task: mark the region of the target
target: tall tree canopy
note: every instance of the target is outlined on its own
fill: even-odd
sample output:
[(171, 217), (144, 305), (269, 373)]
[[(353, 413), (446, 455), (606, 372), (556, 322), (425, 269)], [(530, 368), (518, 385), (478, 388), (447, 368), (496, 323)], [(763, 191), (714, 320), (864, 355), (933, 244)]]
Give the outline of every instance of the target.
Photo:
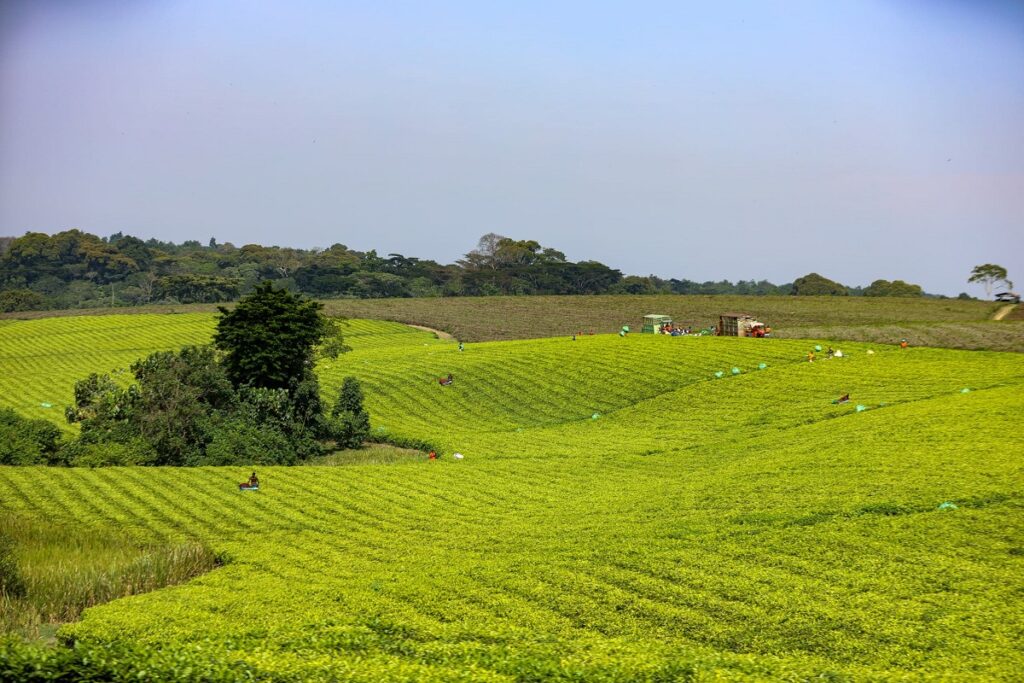
[(863, 295), (869, 297), (920, 297), (924, 295), (922, 289), (919, 285), (908, 283), (898, 279), (891, 281), (880, 279), (871, 283), (871, 285), (864, 290)]
[(796, 279), (793, 284), (791, 293), (792, 295), (829, 296), (847, 296), (848, 292), (846, 287), (839, 283), (812, 272), (806, 276)]
[(1003, 282), (1009, 288), (1013, 287), (1012, 281), (1008, 280), (1008, 274), (1006, 268), (995, 264), (982, 264), (974, 267), (968, 279), (968, 283), (979, 283), (983, 285), (987, 296), (991, 296), (993, 287), (996, 283)]
[(314, 348), (330, 330), (329, 321), (319, 312), (323, 305), (281, 289), (275, 289), (270, 282), (263, 282), (249, 295), (241, 299), (232, 311), (219, 306), (220, 316), (214, 338), (214, 345), (225, 353), (223, 364), (232, 383), (236, 386), (294, 390), (302, 380), (308, 367), (312, 364)]

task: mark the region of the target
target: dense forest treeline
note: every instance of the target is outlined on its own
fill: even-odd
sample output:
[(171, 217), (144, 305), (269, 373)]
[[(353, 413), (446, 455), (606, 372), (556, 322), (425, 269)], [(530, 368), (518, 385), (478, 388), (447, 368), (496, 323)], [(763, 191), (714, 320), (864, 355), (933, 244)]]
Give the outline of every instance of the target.
[(359, 252), (338, 243), (324, 249), (301, 249), (251, 244), (240, 247), (227, 243), (188, 241), (178, 244), (117, 233), (104, 238), (78, 230), (69, 230), (50, 235), (31, 231), (20, 237), (0, 237), (0, 312), (171, 303), (209, 303), (235, 300), (251, 291), (261, 282), (271, 280), (277, 287), (319, 298), (358, 298), (617, 293), (632, 294), (673, 293), (683, 294), (923, 296), (920, 286), (880, 280), (865, 288), (850, 288), (813, 273), (788, 284), (776, 285), (767, 281), (711, 282), (628, 275), (597, 261), (570, 262), (563, 253), (532, 240), (515, 240), (491, 233), (481, 238), (476, 248), (452, 265), (398, 254), (378, 255), (375, 251)]

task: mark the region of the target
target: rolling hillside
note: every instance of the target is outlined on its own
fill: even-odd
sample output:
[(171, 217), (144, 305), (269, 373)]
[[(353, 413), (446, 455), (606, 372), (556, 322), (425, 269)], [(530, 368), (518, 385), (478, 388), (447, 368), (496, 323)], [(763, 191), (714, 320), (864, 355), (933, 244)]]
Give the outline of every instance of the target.
[[(442, 461), (391, 465), (260, 469), (263, 491), (244, 495), (235, 487), (249, 472), (238, 468), (92, 470), (0, 467), (0, 510), (169, 540), (198, 539), (229, 558), (228, 564), (190, 582), (96, 607), (62, 632), (87, 660), (96, 649), (92, 669), (146, 678), (316, 680), (663, 681), (685, 679), (1013, 679), (1024, 665), (1018, 639), (1024, 626), (1024, 534), (1020, 429), (1024, 357), (1013, 354), (839, 344), (845, 357), (806, 363), (807, 341), (611, 335), (457, 345), (393, 323), (349, 321), (348, 340), (355, 350), (317, 368), (328, 394), (350, 373), (363, 379), (374, 428), (394, 435), (426, 439), (442, 448)], [(209, 331), (198, 317), (176, 316), (160, 334), (97, 317), (88, 331), (21, 328), (22, 339), (62, 339), (65, 364), (42, 363), (23, 376), (57, 395), (83, 370), (140, 346), (139, 337), (200, 341)], [(1, 363), (22, 357), (0, 326)], [(454, 387), (439, 387), (436, 377), (454, 373)], [(852, 402), (837, 406), (831, 401), (846, 392)]]

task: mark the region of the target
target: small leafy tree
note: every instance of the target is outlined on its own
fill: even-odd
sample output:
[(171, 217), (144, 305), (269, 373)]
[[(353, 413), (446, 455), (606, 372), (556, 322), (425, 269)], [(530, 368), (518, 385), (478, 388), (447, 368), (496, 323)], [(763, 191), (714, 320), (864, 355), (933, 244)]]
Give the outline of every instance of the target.
[(188, 465), (200, 457), (210, 439), (209, 432), (209, 419), (213, 411), (231, 411), (236, 400), (235, 392), (210, 346), (189, 346), (176, 353), (171, 351), (157, 352), (133, 364), (131, 368), (138, 382), (132, 418), (138, 432), (159, 454), (158, 464)]
[(343, 335), (338, 324), (338, 320), (334, 318), (326, 318), (324, 325), (324, 335), (320, 343), (314, 350), (315, 357), (319, 360), (325, 358), (335, 360), (339, 355), (353, 350), (344, 343)]
[(982, 264), (974, 267), (968, 279), (968, 283), (979, 283), (983, 285), (987, 297), (991, 297), (993, 286), (1001, 281), (1009, 288), (1013, 287), (1013, 282), (1007, 279), (1008, 274), (1006, 268), (995, 264)]
[(334, 436), (338, 446), (344, 448), (358, 448), (368, 436), (370, 431), (369, 417), (363, 405), (363, 395), (360, 384), (356, 378), (351, 376), (345, 378), (332, 411), (332, 425)]

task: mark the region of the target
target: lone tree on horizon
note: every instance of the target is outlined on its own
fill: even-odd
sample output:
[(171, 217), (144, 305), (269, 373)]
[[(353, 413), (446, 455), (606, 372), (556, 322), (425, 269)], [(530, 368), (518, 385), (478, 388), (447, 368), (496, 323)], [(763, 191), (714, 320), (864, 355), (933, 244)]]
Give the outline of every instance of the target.
[(974, 267), (968, 280), (968, 283), (981, 283), (985, 290), (987, 297), (991, 297), (993, 287), (996, 283), (1003, 282), (1011, 290), (1014, 284), (1008, 278), (1008, 274), (1006, 268), (995, 264), (982, 264)]
[(220, 305), (220, 314), (213, 344), (225, 354), (222, 362), (229, 378), (235, 386), (293, 390), (303, 378), (306, 371), (312, 365), (315, 347), (330, 331), (330, 322), (320, 311), (322, 304), (290, 293), (283, 289), (277, 291), (269, 281), (261, 284), (249, 295), (241, 299), (232, 311)]

